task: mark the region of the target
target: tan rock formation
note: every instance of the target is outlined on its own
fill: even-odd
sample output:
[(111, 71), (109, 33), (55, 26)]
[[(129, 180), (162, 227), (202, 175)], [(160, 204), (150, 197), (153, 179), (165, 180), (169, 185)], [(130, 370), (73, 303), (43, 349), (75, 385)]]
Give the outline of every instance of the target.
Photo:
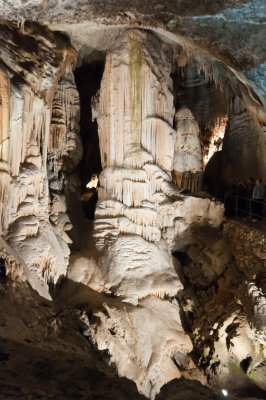
[[(103, 170), (100, 176), (99, 198), (96, 209), (93, 235), (98, 253), (97, 264), (91, 260), (88, 265), (95, 270), (90, 279), (77, 256), (69, 276), (100, 290), (107, 290), (138, 307), (125, 310), (107, 308), (108, 318), (102, 313), (96, 315), (102, 322), (93, 326), (99, 348), (109, 350), (120, 374), (134, 380), (141, 392), (153, 399), (162, 384), (182, 374), (170, 357), (176, 353), (186, 354), (192, 350), (191, 344), (180, 323), (178, 304), (169, 301), (182, 287), (171, 251), (178, 248), (184, 248), (190, 240), (191, 226), (207, 224), (218, 227), (223, 219), (223, 206), (207, 199), (181, 195), (179, 189), (171, 182), (175, 159), (177, 164), (179, 155), (185, 161), (184, 171), (189, 173), (202, 172), (202, 156), (197, 125), (189, 109), (183, 109), (177, 115), (180, 121), (176, 132), (173, 128), (174, 108), (170, 74), (171, 68), (171, 50), (165, 46), (161, 48), (159, 40), (149, 33), (132, 30), (125, 33), (114, 50), (107, 55), (104, 74), (99, 94), (94, 101), (94, 117), (98, 121), (101, 157)], [(94, 280), (97, 276), (102, 278), (97, 287)], [(195, 368), (192, 362), (184, 370)], [(179, 321), (174, 329), (172, 319)], [(170, 332), (164, 332), (168, 324)], [(180, 141), (175, 140), (179, 133)], [(197, 190), (198, 183), (192, 187)]]
[[(126, 306), (122, 309), (105, 306), (106, 312), (96, 314), (101, 320), (101, 325), (93, 327), (96, 333), (97, 342), (100, 349), (109, 349), (111, 355), (111, 359), (117, 366), (120, 375), (127, 377), (135, 382), (140, 392), (153, 399), (163, 383), (175, 378), (179, 378), (182, 374), (174, 364), (173, 359), (175, 352), (185, 355), (192, 350), (192, 345), (189, 338), (184, 332), (181, 323), (177, 301), (170, 303), (162, 299), (158, 299), (154, 296), (140, 301), (138, 307)], [(188, 356), (189, 360), (186, 369), (196, 368)]]
[[(37, 38), (33, 36), (35, 27), (30, 24), (18, 33), (12, 24), (6, 24), (6, 30), (1, 27), (7, 40), (2, 51), (2, 56), (6, 65), (5, 69), (17, 77), (10, 82), (7, 73), (1, 69), (1, 104), (0, 108), (1, 116), (1, 168), (6, 170), (0, 175), (1, 201), (0, 233), (9, 247), (10, 254), (16, 261), (16, 265), (24, 265), (24, 276), (41, 295), (50, 298), (47, 285), (51, 281), (56, 282), (60, 276), (66, 273), (70, 251), (68, 247), (69, 239), (65, 231), (70, 228), (69, 221), (65, 213), (65, 203), (63, 199), (63, 212), (53, 203), (52, 212), (52, 217), (57, 224), (58, 228), (51, 224), (49, 218), (49, 195), (47, 169), (47, 153), (49, 144), (50, 120), (52, 113), (50, 102), (58, 80), (57, 74), (71, 74), (73, 66), (73, 49), (67, 52), (63, 45), (60, 51), (56, 50), (55, 38), (48, 30), (46, 39), (38, 34)], [(79, 141), (77, 140), (79, 112), (79, 105), (72, 74), (68, 80), (63, 76), (60, 81), (65, 114), (65, 129), (66, 135), (64, 148), (53, 131), (54, 137), (53, 141), (63, 148), (62, 156), (71, 153), (72, 163), (78, 162), (80, 155)], [(32, 46), (38, 49), (39, 54), (47, 55), (47, 59), (32, 59)], [(57, 122), (59, 131), (62, 120), (55, 121), (56, 112), (54, 107), (54, 114), (52, 120), (52, 127)], [(16, 57), (24, 59), (25, 63), (20, 68), (16, 61)], [(42, 67), (38, 69), (34, 67), (37, 62), (41, 62)], [(32, 35), (30, 40), (23, 40), (26, 35)], [(57, 168), (61, 168), (58, 161)], [(57, 57), (59, 62), (55, 63)]]
[(175, 144), (175, 149), (173, 167), (173, 179), (175, 184), (180, 188), (187, 189), (193, 193), (197, 193), (201, 188), (201, 182), (203, 166), (202, 161), (202, 153), (199, 134), (199, 128), (190, 110), (186, 107), (183, 107), (177, 111), (175, 118), (177, 125), (177, 138)]

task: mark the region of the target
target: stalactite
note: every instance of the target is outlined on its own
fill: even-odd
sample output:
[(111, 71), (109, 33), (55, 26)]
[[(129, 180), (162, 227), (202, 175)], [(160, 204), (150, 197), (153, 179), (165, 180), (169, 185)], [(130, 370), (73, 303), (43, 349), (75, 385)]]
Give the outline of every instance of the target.
[(199, 172), (194, 173), (189, 171), (181, 172), (173, 171), (173, 181), (178, 188), (188, 190), (192, 193), (196, 193), (200, 191), (201, 189), (202, 178), (202, 174), (203, 173)]
[(65, 112), (61, 102), (59, 99), (58, 93), (54, 98), (53, 102), (52, 111), (52, 118), (50, 128), (50, 141), (49, 148), (52, 149), (56, 150), (60, 150), (63, 138), (66, 133), (66, 127)]

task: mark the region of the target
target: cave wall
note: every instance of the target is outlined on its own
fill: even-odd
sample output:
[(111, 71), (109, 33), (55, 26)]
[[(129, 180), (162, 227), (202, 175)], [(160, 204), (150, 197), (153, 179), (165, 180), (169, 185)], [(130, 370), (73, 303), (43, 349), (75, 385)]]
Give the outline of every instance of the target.
[(245, 179), (252, 177), (256, 180), (258, 178), (262, 178), (263, 182), (266, 183), (266, 135), (262, 124), (259, 123), (254, 116), (250, 115), (244, 108), (239, 111), (230, 113), (224, 139), (224, 144), (222, 154), (223, 176), (223, 181), (232, 184)]
[(230, 388), (231, 392), (244, 397), (246, 392), (259, 397), (265, 395), (265, 362), (265, 307), (265, 265), (265, 234), (238, 221), (226, 221), (222, 231), (203, 229), (196, 231), (192, 242), (188, 248), (182, 262), (183, 270), (186, 282), (179, 296), (185, 316), (185, 320), (194, 346), (194, 360), (205, 370), (208, 381), (212, 386)]
[[(245, 107), (243, 100), (246, 95), (245, 90), (242, 95), (239, 90), (234, 91), (234, 82), (230, 84), (208, 81), (208, 71), (202, 71), (199, 59), (191, 57), (185, 60), (185, 66), (179, 66), (177, 59), (177, 68), (173, 76), (174, 81), (175, 99), (176, 106), (182, 106), (190, 108), (199, 127), (199, 136), (203, 155), (204, 181), (202, 186), (214, 194), (218, 186), (229, 186), (252, 177), (265, 179), (266, 168), (265, 163), (265, 135), (264, 124), (252, 110)], [(222, 70), (220, 79), (224, 79), (222, 75), (227, 73)]]

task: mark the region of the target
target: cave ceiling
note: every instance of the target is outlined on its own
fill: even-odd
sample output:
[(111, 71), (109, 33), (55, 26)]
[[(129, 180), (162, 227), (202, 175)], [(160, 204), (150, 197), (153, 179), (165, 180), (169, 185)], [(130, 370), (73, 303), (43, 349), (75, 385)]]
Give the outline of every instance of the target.
[(245, 69), (249, 70), (265, 62), (265, 3), (260, 0), (242, 1), (230, 0), (213, 2), (209, 0), (195, 1), (178, 0), (174, 1), (141, 1), (137, 0), (131, 1), (110, 1), (106, 2), (95, 0), (88, 1), (84, 0), (79, 0), (74, 3), (67, 0), (56, 1), (50, 0), (2, 0), (0, 7), (0, 11), (3, 19), (20, 21), (31, 20), (47, 25), (52, 29), (61, 29), (82, 42), (89, 39), (94, 31), (106, 28), (124, 26), (159, 29), (179, 35), (183, 35), (217, 56), (226, 58), (232, 65), (240, 69)]
[[(265, 57), (265, 4), (262, 0), (242, 1), (229, 0), (223, 1), (186, 1), (182, 0), (174, 1), (112, 1), (104, 2), (96, 0), (89, 1), (79, 0), (74, 3), (67, 0), (60, 1), (40, 0), (15, 0), (7, 1), (3, 0), (0, 5), (0, 13), (3, 21), (9, 21), (24, 30), (25, 21), (29, 21), (46, 26), (52, 31), (60, 31), (70, 38), (72, 46), (79, 52), (79, 62), (90, 62), (115, 46), (122, 30), (129, 28), (147, 29), (152, 31), (174, 45), (183, 46), (188, 53), (198, 56), (201, 64), (222, 64), (222, 72), (218, 78), (212, 77), (216, 84), (221, 84), (220, 80), (229, 81), (234, 92), (242, 92), (241, 97), (246, 107), (262, 121), (265, 120)], [(45, 33), (45, 29), (41, 28), (38, 33), (50, 36), (50, 32)], [(5, 41), (5, 28), (1, 35)], [(35, 25), (35, 37), (38, 30)], [(61, 46), (57, 42), (56, 49)]]

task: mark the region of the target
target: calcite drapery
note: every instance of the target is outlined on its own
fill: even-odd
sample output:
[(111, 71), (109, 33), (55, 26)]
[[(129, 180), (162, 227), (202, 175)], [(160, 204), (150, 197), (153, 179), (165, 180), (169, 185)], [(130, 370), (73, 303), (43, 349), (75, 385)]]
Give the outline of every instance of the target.
[[(82, 147), (81, 140), (79, 136), (79, 119), (80, 115), (79, 98), (72, 71), (65, 71), (65, 72), (60, 78), (53, 100), (48, 151), (47, 173), (48, 177), (50, 194), (50, 219), (57, 228), (64, 241), (70, 244), (72, 241), (66, 232), (73, 228), (67, 213), (66, 196), (69, 190), (68, 184), (68, 179), (76, 166), (82, 158)], [(76, 187), (73, 190), (77, 188), (79, 182), (75, 182)]]
[(9, 140), (9, 131), (10, 93), (10, 83), (9, 78), (6, 72), (0, 68), (0, 170), (1, 174), (0, 185), (0, 196), (1, 200), (0, 205), (0, 227), (6, 228), (8, 224), (9, 213), (5, 212), (7, 205), (9, 201), (8, 196), (8, 189), (10, 178), (8, 172), (8, 162)]
[[(71, 47), (67, 50), (62, 39), (58, 47), (57, 36), (47, 30), (36, 32), (36, 25), (29, 23), (21, 30), (12, 23), (0, 24), (1, 34), (6, 39), (1, 49), (2, 62), (0, 72), (0, 139), (1, 155), (0, 166), (1, 170), (0, 179), (0, 233), (2, 237), (3, 257), (7, 262), (7, 271), (10, 276), (29, 281), (33, 288), (45, 297), (50, 298), (48, 283), (57, 281), (61, 275), (66, 274), (70, 250), (67, 244), (70, 240), (64, 232), (71, 227), (66, 214), (62, 213), (58, 216), (52, 215), (49, 208), (49, 192), (47, 170), (47, 153), (48, 153), (51, 116), (54, 93), (60, 77), (71, 74), (62, 91), (66, 98), (63, 103), (66, 119), (65, 123), (67, 135), (62, 152), (75, 154), (73, 163), (78, 162), (81, 152), (77, 145), (79, 109), (78, 95), (74, 96), (74, 108), (71, 103), (71, 91), (74, 84), (72, 71), (74, 66), (75, 52)], [(63, 200), (63, 209), (65, 213), (65, 200)], [(55, 214), (56, 205), (52, 209)], [(32, 54), (36, 51), (36, 57)], [(46, 37), (42, 36), (45, 31)], [(61, 121), (57, 121), (59, 126)]]

